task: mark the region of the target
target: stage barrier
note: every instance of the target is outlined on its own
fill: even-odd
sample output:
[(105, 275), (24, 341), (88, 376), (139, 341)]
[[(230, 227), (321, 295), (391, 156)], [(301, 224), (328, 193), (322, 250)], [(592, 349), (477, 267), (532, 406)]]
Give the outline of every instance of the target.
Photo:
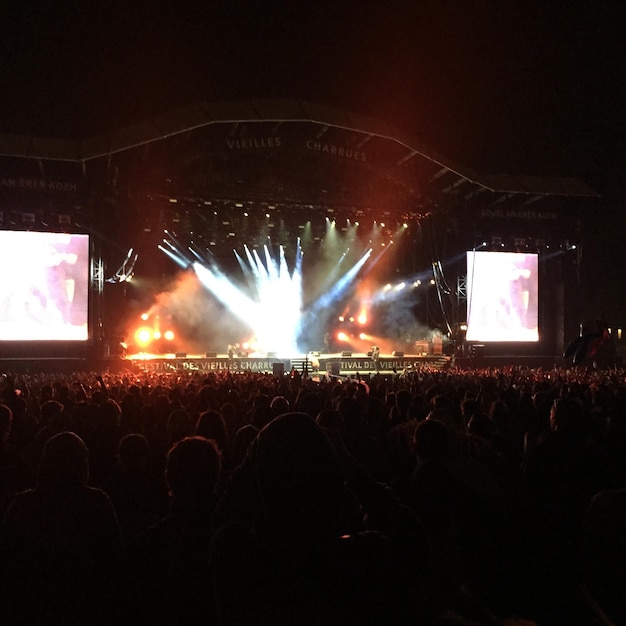
[(440, 368), (444, 367), (451, 361), (448, 357), (428, 355), (404, 355), (381, 357), (378, 362), (378, 371), (373, 360), (366, 355), (345, 357), (340, 355), (316, 356), (313, 363), (304, 355), (291, 358), (263, 357), (236, 357), (232, 360), (227, 357), (186, 356), (153, 356), (149, 358), (129, 357), (126, 360), (131, 362), (133, 366), (153, 371), (188, 371), (211, 372), (223, 371), (271, 373), (275, 375), (288, 374), (293, 368), (299, 372), (315, 373), (319, 372), (337, 376), (342, 375), (382, 373), (397, 373), (426, 366)]

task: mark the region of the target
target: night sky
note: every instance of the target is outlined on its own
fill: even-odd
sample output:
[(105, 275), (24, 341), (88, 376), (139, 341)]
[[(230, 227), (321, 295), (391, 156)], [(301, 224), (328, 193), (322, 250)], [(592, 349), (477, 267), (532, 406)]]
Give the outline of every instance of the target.
[[(79, 137), (101, 132), (197, 101), (216, 101), (258, 98), (300, 98), (388, 121), (453, 160), (484, 172), (579, 177), (605, 197), (600, 213), (593, 218), (605, 259), (622, 257), (626, 242), (613, 220), (624, 224), (621, 190), (626, 163), (626, 2), (570, 2), (475, 0), (307, 2), (233, 0), (221, 2), (133, 2), (4, 0), (0, 9), (0, 132)], [(607, 297), (613, 283), (607, 277), (598, 297)]]
[(125, 3), (99, 2), (29, 2), (4, 0), (0, 17), (2, 56), (0, 106), (2, 130), (78, 136), (116, 126), (193, 101), (285, 97), (302, 98), (387, 120), (426, 142), (441, 153), (480, 169), (582, 176), (595, 185), (606, 183), (602, 172), (623, 145), (626, 50), (624, 33), (626, 13), (620, 2), (572, 3), (486, 1), (338, 2), (251, 1), (156, 3)]

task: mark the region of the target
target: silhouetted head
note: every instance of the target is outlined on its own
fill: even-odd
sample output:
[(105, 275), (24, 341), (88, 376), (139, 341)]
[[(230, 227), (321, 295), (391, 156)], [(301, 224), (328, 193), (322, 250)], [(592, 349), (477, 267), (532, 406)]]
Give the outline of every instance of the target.
[(191, 434), (192, 426), (189, 414), (183, 408), (178, 408), (171, 412), (168, 417), (166, 426), (166, 430), (169, 442), (173, 443), (181, 440)]
[(484, 413), (479, 412), (474, 414), (470, 417), (467, 429), (469, 433), (489, 441), (495, 432), (497, 428), (490, 416)]
[(320, 398), (318, 394), (312, 391), (303, 391), (297, 398), (296, 406), (299, 412), (307, 414), (310, 418), (315, 419), (322, 407)]
[(87, 485), (89, 477), (89, 455), (87, 447), (82, 439), (74, 433), (65, 431), (53, 436), (45, 444), (40, 462), (38, 477), (38, 487), (44, 490), (74, 488)]
[(323, 429), (334, 430), (332, 431), (342, 432), (344, 425), (342, 415), (336, 409), (326, 408), (320, 411), (316, 418), (317, 425)]
[(433, 459), (443, 459), (447, 453), (449, 444), (449, 431), (446, 425), (442, 422), (436, 419), (430, 418), (419, 423), (416, 428), (413, 437), (413, 446), (417, 459), (421, 462)]
[(340, 505), (344, 494), (342, 474), (332, 446), (322, 431), (308, 414), (300, 412), (290, 412), (277, 417), (260, 432), (254, 444), (253, 455), (257, 478), (257, 482), (266, 519), (274, 529), (283, 529), (287, 532), (311, 532), (323, 534), (337, 530)]
[(0, 442), (6, 443), (11, 431), (13, 416), (11, 409), (7, 406), (3, 404), (0, 404)]
[(582, 433), (584, 429), (584, 419), (585, 417), (584, 408), (581, 401), (576, 398), (568, 397), (555, 399), (550, 413), (550, 426), (551, 430), (563, 433), (577, 435)]
[(344, 421), (347, 430), (351, 430), (362, 426), (364, 422), (364, 412), (361, 404), (353, 397), (344, 397), (339, 403), (338, 410)]
[(144, 469), (147, 465), (150, 451), (148, 440), (141, 434), (134, 433), (123, 436), (118, 445), (118, 457), (120, 465), (125, 469), (132, 470)]
[(41, 414), (42, 422), (46, 424), (50, 424), (54, 422), (58, 417), (63, 410), (63, 405), (59, 402), (55, 400), (48, 400), (41, 405)]
[(270, 404), (271, 412), (273, 417), (276, 417), (284, 413), (288, 412), (290, 408), (290, 404), (288, 400), (283, 396), (275, 396), (272, 400)]
[(229, 446), (229, 440), (227, 426), (221, 412), (212, 409), (208, 409), (200, 414), (196, 426), (195, 433), (200, 436), (214, 440), (218, 446), (221, 452), (225, 452)]
[(214, 441), (198, 436), (184, 438), (173, 445), (168, 452), (166, 467), (166, 482), (171, 495), (176, 498), (189, 500), (207, 498), (215, 494), (220, 477), (221, 469), (221, 456)]

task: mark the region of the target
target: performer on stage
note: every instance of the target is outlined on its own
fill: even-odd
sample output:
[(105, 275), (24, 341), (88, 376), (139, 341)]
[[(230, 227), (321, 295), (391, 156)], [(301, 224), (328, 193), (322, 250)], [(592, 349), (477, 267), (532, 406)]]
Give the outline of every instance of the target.
[(326, 332), (325, 337), (324, 335), (323, 343), (324, 353), (328, 354), (331, 350), (331, 341), (332, 337), (330, 332)]
[(232, 369), (234, 364), (234, 359), (236, 352), (236, 347), (231, 344), (229, 344), (227, 349), (227, 353), (229, 361), (230, 369)]
[(380, 355), (380, 347), (374, 345), (371, 349), (371, 356), (376, 372), (380, 372), (380, 361), (379, 363)]

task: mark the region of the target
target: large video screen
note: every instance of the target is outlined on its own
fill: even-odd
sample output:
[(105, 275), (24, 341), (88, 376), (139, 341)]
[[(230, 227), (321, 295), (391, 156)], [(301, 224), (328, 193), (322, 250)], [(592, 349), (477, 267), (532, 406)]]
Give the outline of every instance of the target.
[(485, 342), (535, 342), (539, 340), (538, 321), (538, 254), (504, 252), (470, 251), (467, 254), (467, 323), (466, 340)]
[(11, 341), (88, 340), (89, 253), (89, 236), (85, 234), (72, 234), (24, 231), (0, 231), (0, 341)]

